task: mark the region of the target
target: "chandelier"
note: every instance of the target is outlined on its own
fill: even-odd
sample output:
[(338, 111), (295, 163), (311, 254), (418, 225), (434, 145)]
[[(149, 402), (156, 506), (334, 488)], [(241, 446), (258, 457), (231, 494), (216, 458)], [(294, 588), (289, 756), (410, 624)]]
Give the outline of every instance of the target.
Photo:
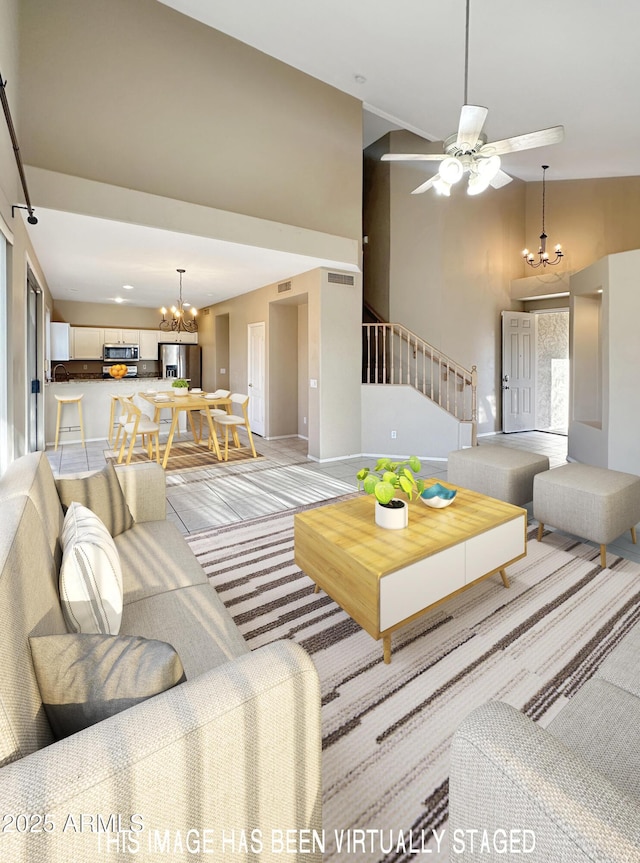
[[(177, 269), (179, 276), (179, 296), (177, 304), (170, 308), (171, 317), (167, 318), (167, 309), (164, 307), (161, 308), (162, 319), (158, 327), (163, 331), (180, 332), (188, 332), (192, 333), (197, 331), (198, 327), (196, 319), (197, 309), (183, 302), (182, 289), (182, 275), (186, 272), (185, 269)], [(189, 309), (187, 313), (185, 306)]]
[(559, 264), (564, 254), (559, 243), (555, 247), (555, 258), (550, 260), (546, 248), (547, 235), (545, 232), (545, 196), (546, 192), (545, 183), (545, 175), (549, 165), (543, 165), (542, 196), (542, 232), (540, 236), (540, 244), (538, 252), (538, 261), (535, 260), (535, 255), (525, 248), (522, 253), (522, 256), (528, 265), (534, 268), (550, 266)]

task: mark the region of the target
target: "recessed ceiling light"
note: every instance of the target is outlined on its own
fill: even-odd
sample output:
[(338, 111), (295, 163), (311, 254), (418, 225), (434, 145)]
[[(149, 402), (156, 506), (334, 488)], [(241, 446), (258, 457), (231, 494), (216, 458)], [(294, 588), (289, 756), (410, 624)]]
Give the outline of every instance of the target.
[(354, 77), (356, 82), (359, 84), (363, 84), (366, 83), (366, 77), (360, 74), (356, 74)]
[(131, 285), (123, 285), (123, 289), (126, 290), (132, 290), (135, 288)]
[(124, 299), (120, 297), (115, 297), (113, 302), (120, 303), (124, 302)]

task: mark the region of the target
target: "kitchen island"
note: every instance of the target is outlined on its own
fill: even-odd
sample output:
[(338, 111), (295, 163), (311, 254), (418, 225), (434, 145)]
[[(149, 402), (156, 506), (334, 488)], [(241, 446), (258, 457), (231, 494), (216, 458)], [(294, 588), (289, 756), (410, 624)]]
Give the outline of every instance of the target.
[[(112, 394), (132, 395), (146, 391), (167, 391), (171, 389), (171, 379), (143, 377), (137, 378), (107, 379), (71, 379), (67, 381), (52, 381), (45, 384), (45, 439), (47, 445), (54, 445), (57, 408), (56, 395), (66, 397), (83, 395), (82, 403), (85, 441), (100, 440), (107, 440), (109, 433), (109, 423)], [(59, 444), (81, 442), (77, 406), (68, 404), (63, 409), (59, 439)], [(162, 435), (165, 426), (168, 433), (172, 417), (172, 411), (163, 409), (160, 418)], [(181, 432), (186, 429), (184, 416), (178, 428)]]

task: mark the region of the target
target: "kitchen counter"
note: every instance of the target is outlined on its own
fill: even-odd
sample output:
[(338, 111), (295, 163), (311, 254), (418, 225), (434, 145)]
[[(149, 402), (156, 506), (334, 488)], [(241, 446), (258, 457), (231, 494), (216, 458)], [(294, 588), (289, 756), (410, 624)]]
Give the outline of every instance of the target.
[[(67, 381), (53, 381), (45, 383), (45, 436), (47, 445), (54, 443), (57, 408), (56, 395), (65, 396), (83, 395), (82, 403), (85, 441), (96, 440), (106, 440), (109, 432), (109, 422), (112, 394), (132, 395), (144, 391), (165, 391), (170, 389), (172, 379), (136, 377), (138, 378), (106, 379), (71, 379)], [(79, 424), (77, 406), (73, 405), (63, 406), (59, 444), (80, 442)], [(161, 434), (165, 425), (168, 433), (171, 420), (171, 410), (163, 409), (160, 416)], [(182, 414), (179, 430), (185, 431), (186, 416)]]
[(140, 376), (120, 379), (96, 377), (84, 377), (76, 375), (65, 379), (52, 380), (45, 382), (45, 386), (56, 384), (89, 383), (106, 383), (111, 384), (128, 383), (138, 387), (156, 382), (161, 381), (169, 387), (171, 384), (171, 379), (164, 379), (152, 376)]

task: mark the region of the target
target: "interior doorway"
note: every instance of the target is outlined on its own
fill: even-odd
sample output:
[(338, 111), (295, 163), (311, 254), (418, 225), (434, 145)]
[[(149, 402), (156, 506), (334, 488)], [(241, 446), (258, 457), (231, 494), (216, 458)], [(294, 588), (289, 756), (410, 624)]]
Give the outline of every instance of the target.
[(551, 309), (535, 312), (537, 317), (536, 356), (536, 429), (562, 435), (568, 435), (569, 401), (569, 309)]
[(43, 317), (43, 298), (42, 291), (30, 267), (27, 267), (27, 355), (27, 413), (28, 453), (44, 449), (43, 433), (44, 423), (42, 377), (44, 369), (43, 347), (44, 343), (42, 327)]
[(568, 435), (569, 399), (569, 309), (549, 309), (530, 312), (502, 312), (503, 335), (502, 378), (502, 424), (504, 433), (532, 430)]

